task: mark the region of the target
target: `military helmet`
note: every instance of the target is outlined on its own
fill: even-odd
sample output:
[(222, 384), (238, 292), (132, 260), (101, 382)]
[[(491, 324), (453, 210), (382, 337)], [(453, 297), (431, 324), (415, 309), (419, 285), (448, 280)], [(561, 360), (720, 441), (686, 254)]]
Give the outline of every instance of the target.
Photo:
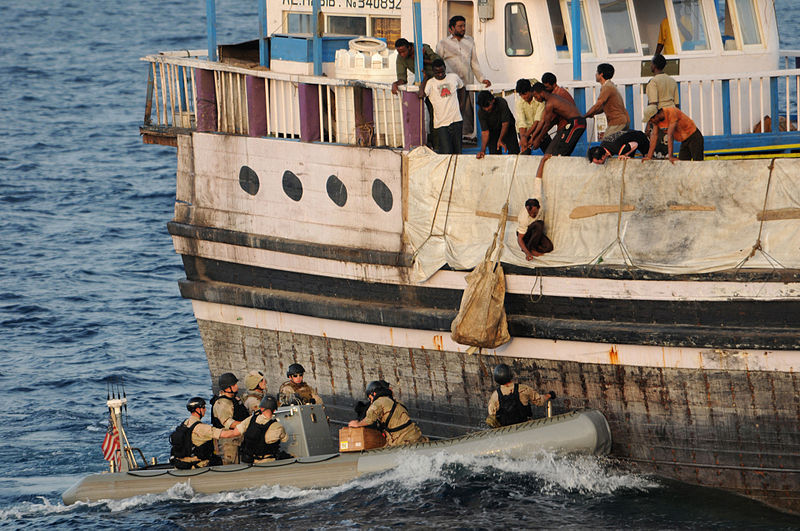
[(204, 399), (200, 397), (193, 397), (187, 402), (186, 406), (187, 410), (191, 413), (198, 409), (206, 407), (206, 403)]
[(264, 378), (263, 372), (254, 370), (249, 372), (246, 376), (244, 380), (245, 386), (248, 390), (254, 390), (258, 388), (260, 383)]
[(223, 391), (228, 388), (238, 383), (238, 378), (232, 373), (228, 372), (221, 375), (218, 380), (219, 387), (221, 391)]
[(292, 363), (287, 370), (287, 377), (291, 377), (294, 375), (301, 375), (305, 373), (305, 369), (301, 364), (297, 363)]
[(367, 385), (365, 393), (367, 397), (383, 389), (388, 389), (389, 387), (387, 382), (383, 380), (375, 380), (377, 381), (372, 381)]
[(271, 395), (265, 395), (262, 399), (259, 405), (260, 408), (267, 409), (273, 411), (277, 410), (277, 401), (275, 397)]
[(510, 367), (506, 364), (499, 364), (494, 368), (493, 375), (494, 381), (500, 385), (506, 384), (510, 382), (513, 376), (513, 373)]

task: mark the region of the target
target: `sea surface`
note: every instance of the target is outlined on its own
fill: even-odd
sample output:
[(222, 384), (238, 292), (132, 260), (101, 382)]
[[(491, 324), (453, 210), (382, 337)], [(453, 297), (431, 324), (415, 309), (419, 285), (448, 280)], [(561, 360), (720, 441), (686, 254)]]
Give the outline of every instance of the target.
[[(205, 49), (205, 2), (165, 0), (1, 1), (0, 6), (0, 75), (3, 91), (0, 101), (0, 399), (0, 528), (172, 529), (177, 528), (394, 528), (398, 527), (477, 528), (757, 528), (768, 529), (800, 527), (800, 520), (730, 494), (631, 473), (613, 461), (591, 458), (560, 458), (545, 454), (530, 460), (430, 458), (416, 460), (393, 471), (330, 489), (259, 488), (218, 495), (197, 495), (184, 485), (159, 495), (64, 507), (60, 494), (84, 475), (105, 470), (100, 448), (107, 424), (106, 395), (108, 382), (123, 382), (129, 400), (128, 435), (146, 454), (167, 461), (169, 432), (185, 415), (185, 400), (192, 395), (210, 396), (210, 375), (190, 304), (179, 296), (177, 281), (185, 275), (165, 227), (173, 212), (176, 159), (174, 148), (143, 145), (137, 130), (143, 119), (147, 70), (139, 57), (162, 50)], [(255, 0), (218, 0), (219, 42), (253, 39), (257, 33)], [(800, 49), (800, 7), (795, 0), (777, 1), (782, 46)]]

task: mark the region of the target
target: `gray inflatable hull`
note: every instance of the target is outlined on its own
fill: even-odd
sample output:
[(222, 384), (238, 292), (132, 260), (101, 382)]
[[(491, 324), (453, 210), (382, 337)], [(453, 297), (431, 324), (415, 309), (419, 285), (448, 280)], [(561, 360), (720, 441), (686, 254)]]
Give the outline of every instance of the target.
[(139, 495), (161, 493), (180, 483), (187, 483), (196, 493), (211, 493), (238, 490), (266, 485), (280, 485), (301, 488), (322, 488), (343, 484), (362, 475), (387, 470), (414, 455), (432, 455), (442, 452), (452, 455), (477, 456), (502, 455), (514, 458), (525, 458), (544, 450), (554, 452), (605, 455), (611, 451), (611, 436), (609, 427), (601, 412), (594, 410), (584, 410), (501, 428), (477, 432), (451, 439), (355, 453), (333, 454), (278, 461), (260, 465), (230, 465), (190, 470), (165, 469), (135, 470), (130, 472), (93, 474), (84, 478), (65, 492), (62, 497), (66, 505), (81, 501), (91, 502), (106, 499), (121, 499)]

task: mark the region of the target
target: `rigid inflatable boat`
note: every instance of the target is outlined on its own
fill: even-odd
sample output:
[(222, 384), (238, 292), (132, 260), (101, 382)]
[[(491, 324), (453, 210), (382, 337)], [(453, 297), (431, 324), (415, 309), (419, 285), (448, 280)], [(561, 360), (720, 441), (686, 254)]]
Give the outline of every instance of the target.
[(376, 473), (390, 469), (415, 456), (430, 456), (441, 452), (453, 455), (472, 456), (500, 455), (518, 459), (532, 456), (541, 451), (603, 455), (608, 454), (611, 447), (610, 429), (604, 416), (597, 410), (583, 410), (500, 428), (475, 432), (460, 437), (430, 442), (349, 453), (332, 453), (281, 460), (262, 464), (248, 465), (242, 464), (218, 466), (189, 470), (180, 470), (159, 465), (112, 473), (107, 472), (87, 476), (63, 494), (63, 502), (68, 505), (80, 501), (88, 502), (164, 492), (177, 484), (186, 483), (197, 493), (215, 493), (269, 485), (293, 486), (299, 488), (321, 488), (343, 484), (365, 474)]

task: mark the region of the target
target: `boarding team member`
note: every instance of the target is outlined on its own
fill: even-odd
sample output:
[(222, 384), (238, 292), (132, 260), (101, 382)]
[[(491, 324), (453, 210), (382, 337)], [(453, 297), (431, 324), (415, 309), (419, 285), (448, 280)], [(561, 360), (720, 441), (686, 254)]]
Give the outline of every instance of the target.
[(274, 412), (277, 408), (277, 401), (272, 395), (267, 395), (260, 401), (258, 410), (238, 425), (235, 430), (244, 437), (241, 449), (241, 460), (245, 463), (262, 463), (292, 457), (280, 450), (280, 442), (288, 442), (288, 436), (284, 428), (274, 416)]
[(245, 378), (246, 393), (243, 398), (243, 403), (250, 413), (255, 412), (259, 410), (259, 405), (266, 391), (266, 383), (263, 372), (254, 370), (249, 372)]
[(301, 404), (323, 404), (322, 400), (313, 387), (304, 382), (304, 377), (305, 369), (300, 363), (292, 363), (287, 370), (287, 376), (289, 380), (283, 383), (279, 389), (279, 399), (280, 405)]
[[(212, 425), (217, 428), (232, 429), (249, 416), (247, 409), (237, 395), (238, 389), (238, 378), (232, 373), (224, 373), (218, 378), (219, 394), (212, 399)], [(242, 439), (238, 437), (224, 441), (218, 441), (218, 452), (221, 456), (224, 464), (239, 463), (239, 447)]]
[(485, 422), (493, 428), (515, 424), (532, 419), (531, 404), (542, 406), (548, 401), (555, 398), (555, 393), (551, 390), (548, 395), (541, 395), (525, 384), (521, 384), (513, 382), (513, 372), (507, 364), (499, 364), (494, 369), (493, 376), (495, 381), (499, 386), (490, 397), (488, 407), (488, 416)]
[(215, 453), (213, 441), (222, 438), (234, 438), (240, 434), (235, 430), (222, 430), (201, 422), (206, 410), (206, 403), (204, 399), (199, 397), (193, 397), (188, 401), (186, 406), (191, 415), (182, 425), (186, 430), (181, 436), (190, 435), (191, 439), (190, 455), (179, 457), (175, 456), (174, 444), (170, 461), (176, 468), (185, 469), (197, 468), (209, 466), (222, 465), (222, 459)]
[(406, 407), (394, 399), (392, 391), (384, 381), (374, 381), (369, 383), (366, 389), (366, 394), (371, 403), (364, 418), (360, 420), (350, 420), (348, 427), (366, 427), (377, 423), (377, 428), (383, 432), (386, 438), (387, 446), (393, 446), (423, 442), (428, 442), (427, 438), (423, 436), (419, 427), (411, 420)]

